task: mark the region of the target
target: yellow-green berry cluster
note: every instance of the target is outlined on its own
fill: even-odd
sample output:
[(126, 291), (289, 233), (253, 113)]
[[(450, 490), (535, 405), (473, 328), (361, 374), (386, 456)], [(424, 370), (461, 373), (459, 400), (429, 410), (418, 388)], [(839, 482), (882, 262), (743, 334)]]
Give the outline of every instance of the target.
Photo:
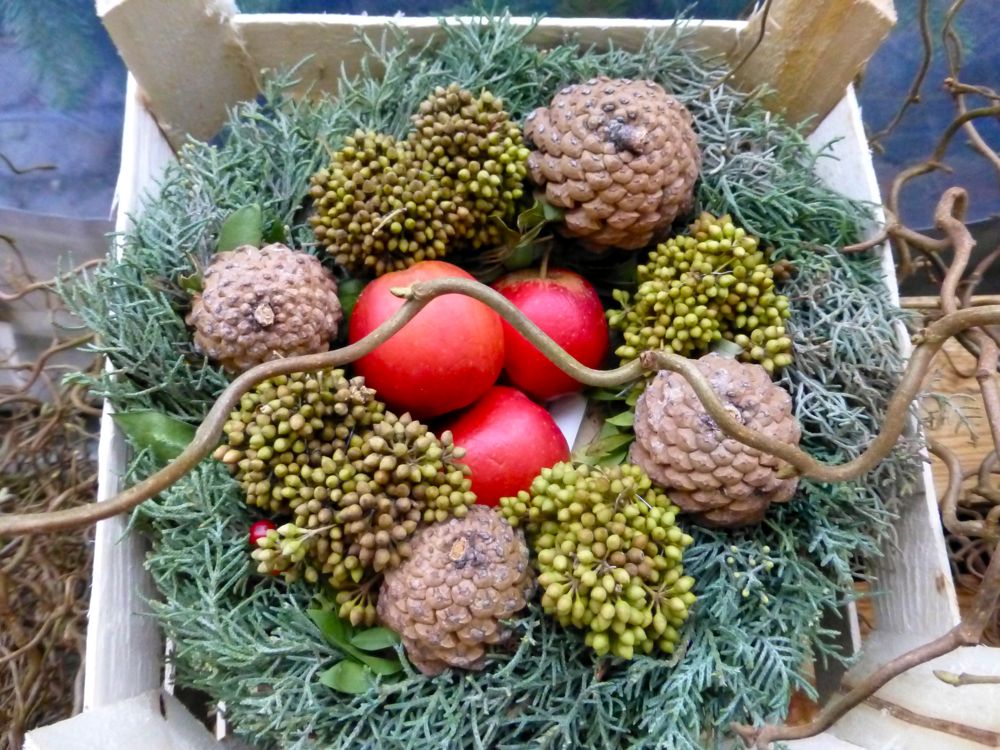
[(693, 540), (675, 524), (679, 510), (639, 467), (630, 464), (608, 467), (594, 467), (562, 463), (543, 470), (528, 490), (500, 501), (501, 512), (512, 525), (524, 528), (533, 550), (543, 592), (542, 607), (562, 624), (586, 630), (586, 642), (599, 655), (611, 654), (628, 660), (637, 652), (649, 654), (655, 649), (672, 654), (679, 642), (681, 629), (695, 600), (693, 578), (683, 575), (682, 552)]
[(450, 432), (436, 436), (417, 420), (388, 412), (362, 378), (347, 379), (341, 369), (281, 376), (264, 382), (245, 395), (225, 426), (226, 440), (213, 455), (229, 466), (244, 490), (247, 503), (292, 519), (262, 538), (254, 555), (262, 572), (282, 572), (287, 580), (324, 581), (339, 592), (348, 592), (340, 603), (349, 605), (342, 614), (372, 624), (375, 614), (371, 579), (410, 556), (409, 540), (420, 526), (454, 516), (463, 517), (475, 499), (467, 467), (459, 463), (464, 451), (454, 446)]
[(354, 270), (378, 275), (405, 268), (422, 260), (442, 258), (455, 249), (489, 247), (502, 241), (500, 221), (512, 220), (516, 204), (522, 196), (529, 150), (524, 146), (521, 132), (493, 95), (485, 90), (478, 97), (454, 84), (446, 88), (438, 87), (412, 118), (414, 128), (403, 141), (384, 134), (360, 131), (345, 140), (344, 147), (333, 155), (330, 165), (312, 176), (310, 193), (317, 211), (310, 219), (318, 241), (334, 256), (337, 262)]
[(638, 288), (633, 296), (620, 289), (612, 293), (623, 309), (608, 312), (609, 325), (623, 332), (624, 342), (615, 352), (625, 362), (632, 360), (645, 350), (669, 349), (684, 356), (697, 356), (707, 352), (713, 344), (723, 338), (734, 342), (743, 349), (742, 360), (761, 364), (770, 374), (792, 362), (792, 343), (784, 324), (790, 315), (788, 298), (776, 292), (773, 272), (757, 240), (735, 225), (728, 216), (718, 218), (704, 212), (685, 234), (672, 238), (650, 253), (648, 262), (637, 269)]

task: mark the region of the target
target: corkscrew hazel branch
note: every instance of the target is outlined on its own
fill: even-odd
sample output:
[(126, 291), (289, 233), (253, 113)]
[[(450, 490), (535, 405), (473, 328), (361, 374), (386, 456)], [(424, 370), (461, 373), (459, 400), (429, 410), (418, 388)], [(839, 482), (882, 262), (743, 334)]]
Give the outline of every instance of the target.
[(611, 370), (597, 370), (581, 365), (497, 292), (473, 280), (448, 278), (426, 281), (392, 292), (406, 300), (396, 313), (370, 334), (354, 344), (323, 353), (286, 358), (263, 363), (241, 374), (223, 391), (197, 430), (194, 439), (176, 459), (159, 471), (109, 499), (89, 506), (47, 513), (0, 515), (0, 536), (14, 536), (75, 529), (127, 511), (171, 486), (214, 449), (230, 412), (246, 392), (266, 379), (301, 371), (313, 371), (346, 365), (368, 354), (399, 331), (429, 303), (440, 295), (458, 293), (473, 297), (496, 311), (562, 370), (585, 385), (614, 388), (630, 383), (640, 376), (643, 369), (665, 369), (680, 373), (692, 386), (707, 410), (726, 434), (750, 446), (779, 457), (805, 477), (831, 482), (848, 481), (870, 470), (889, 454), (910, 418), (909, 405), (918, 394), (933, 357), (947, 339), (966, 329), (1000, 323), (1000, 304), (953, 311), (930, 324), (919, 335), (920, 341), (890, 402), (882, 430), (864, 453), (852, 461), (836, 466), (821, 463), (798, 448), (750, 430), (730, 415), (706, 378), (699, 373), (690, 359), (666, 352), (645, 352), (639, 360)]

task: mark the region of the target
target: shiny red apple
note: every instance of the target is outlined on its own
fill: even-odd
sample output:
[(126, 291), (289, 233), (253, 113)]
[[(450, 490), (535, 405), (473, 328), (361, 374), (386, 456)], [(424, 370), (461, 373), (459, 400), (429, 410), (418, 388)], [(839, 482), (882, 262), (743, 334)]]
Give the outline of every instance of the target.
[[(399, 413), (407, 411), (417, 418), (436, 416), (471, 404), (494, 384), (503, 366), (503, 335), (500, 317), (484, 304), (465, 295), (449, 294), (434, 299), (397, 333), (354, 365), (355, 370), (389, 407)], [(350, 319), (349, 342), (355, 343), (387, 320), (404, 304), (404, 300), (392, 294), (390, 290), (426, 280), (451, 277), (474, 278), (459, 267), (441, 261), (423, 261), (405, 270), (383, 275), (368, 284), (359, 297)]]
[(495, 386), (473, 405), (441, 426), (441, 430), (450, 429), (456, 445), (466, 450), (463, 461), (471, 470), (472, 487), (479, 503), (495, 506), (501, 497), (516, 495), (518, 491), (528, 489), (540, 469), (568, 459), (570, 454), (568, 443), (549, 412), (516, 389), (504, 386)]
[[(600, 300), (592, 285), (579, 275), (568, 270), (550, 269), (543, 275), (538, 269), (528, 269), (507, 275), (494, 283), (493, 287), (508, 299), (545, 333), (588, 368), (601, 365), (608, 346), (608, 327)], [(553, 364), (504, 320), (505, 357), (504, 368), (511, 383), (536, 399), (544, 401), (583, 388), (580, 384)]]

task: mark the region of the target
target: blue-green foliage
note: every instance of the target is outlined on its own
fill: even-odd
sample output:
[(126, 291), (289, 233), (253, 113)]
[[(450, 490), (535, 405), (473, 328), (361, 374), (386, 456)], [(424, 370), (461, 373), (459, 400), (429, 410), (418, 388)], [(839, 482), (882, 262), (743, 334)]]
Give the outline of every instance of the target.
[[(178, 680), (225, 702), (234, 729), (256, 743), (287, 748), (705, 748), (722, 742), (728, 722), (781, 719), (793, 689), (812, 690), (801, 668), (810, 658), (836, 656), (820, 618), (853, 596), (852, 580), (890, 528), (892, 502), (914, 484), (915, 463), (904, 447), (860, 481), (832, 486), (804, 481), (792, 502), (772, 509), (761, 526), (736, 532), (698, 530), (685, 562), (699, 597), (682, 654), (672, 660), (640, 656), (629, 662), (596, 660), (579, 637), (542, 616), (537, 606), (514, 625), (520, 636), (514, 651), (497, 651), (483, 672), (450, 671), (434, 679), (412, 673), (369, 694), (350, 698), (329, 690), (316, 679), (336, 656), (305, 614), (312, 591), (256, 575), (249, 558), (245, 535), (252, 517), (225, 468), (209, 460), (142, 509), (140, 520), (155, 542), (147, 564), (164, 597), (152, 608), (174, 644)], [(235, 207), (258, 201), (268, 216), (287, 222), (302, 243), (311, 239), (300, 208), (309, 176), (344, 135), (360, 124), (399, 134), (407, 128), (407, 116), (434, 85), (456, 81), (470, 88), (489, 87), (520, 118), (568, 82), (598, 74), (655, 78), (680, 95), (694, 112), (704, 154), (699, 207), (732, 214), (794, 264), (798, 272), (782, 289), (791, 299), (796, 361), (779, 379), (792, 392), (806, 450), (825, 460), (841, 462), (859, 453), (875, 433), (900, 368), (895, 326), (899, 313), (890, 304), (875, 258), (842, 255), (836, 247), (857, 240), (866, 209), (824, 189), (809, 170), (814, 157), (799, 134), (764, 113), (754, 101), (723, 87), (710, 87), (725, 75), (679, 47), (673, 37), (650, 38), (637, 53), (583, 51), (568, 43), (544, 54), (523, 42), (522, 33), (499, 20), (490, 26), (452, 28), (437, 51), (396, 50), (369, 42), (378, 70), (343, 87), (338, 101), (301, 102), (287, 98), (274, 83), (262, 103), (239, 106), (218, 146), (190, 143), (124, 239), (124, 255), (66, 293), (72, 306), (100, 336), (100, 346), (123, 377), (104, 376), (96, 385), (120, 408), (155, 408), (196, 423), (228, 381), (193, 352), (183, 321), (184, 297), (177, 280), (205, 263), (222, 219)], [(154, 471), (153, 459), (141, 454), (131, 469), (136, 478)]]

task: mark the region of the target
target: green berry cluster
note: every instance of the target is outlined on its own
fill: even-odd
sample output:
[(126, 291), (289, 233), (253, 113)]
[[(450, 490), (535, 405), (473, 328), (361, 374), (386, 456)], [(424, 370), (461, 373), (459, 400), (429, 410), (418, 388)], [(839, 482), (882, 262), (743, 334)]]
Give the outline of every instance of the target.
[(247, 503), (293, 519), (259, 540), (254, 556), (262, 573), (282, 572), (287, 580), (325, 581), (341, 594), (342, 616), (374, 623), (374, 579), (410, 555), (409, 539), (421, 525), (464, 515), (474, 500), (468, 468), (458, 462), (464, 451), (454, 446), (449, 431), (438, 437), (408, 414), (399, 416), (387, 411), (360, 377), (348, 380), (340, 369), (297, 374), (267, 380), (243, 398), (225, 426), (226, 440), (213, 455), (229, 466), (244, 490)]
[(465, 247), (476, 249), (497, 245), (502, 241), (501, 226), (494, 218), (511, 220), (514, 206), (523, 195), (529, 151), (524, 145), (520, 127), (510, 120), (499, 99), (486, 90), (478, 97), (454, 84), (446, 88), (438, 87), (432, 96), (420, 104), (418, 113), (412, 119), (414, 129), (409, 138), (417, 157), (435, 165), (434, 176), (453, 192), (460, 219), (460, 239)]
[(340, 263), (356, 271), (380, 274), (405, 268), (421, 260), (440, 259), (455, 249), (488, 247), (502, 241), (500, 221), (512, 219), (517, 201), (522, 197), (528, 153), (519, 130), (494, 96), (485, 91), (478, 97), (454, 84), (446, 88), (437, 88), (412, 118), (414, 129), (403, 141), (388, 135), (357, 131), (332, 158), (330, 165), (312, 176), (310, 192), (317, 212), (310, 218), (317, 239)]
[(501, 512), (512, 525), (524, 528), (534, 551), (539, 583), (543, 588), (542, 607), (563, 625), (586, 629), (586, 643), (599, 655), (612, 654), (628, 660), (638, 651), (649, 655), (655, 649), (671, 654), (677, 646), (682, 626), (695, 600), (692, 577), (683, 575), (682, 555), (693, 539), (676, 526), (677, 507), (652, 482), (642, 469), (632, 464), (599, 468), (562, 462), (542, 471), (528, 490), (500, 500)]
[(297, 373), (264, 381), (241, 398), (239, 409), (232, 412), (224, 427), (226, 442), (215, 450), (214, 457), (231, 467), (245, 493), (247, 503), (273, 513), (287, 512), (312, 496), (315, 490), (303, 474), (336, 452), (356, 430), (370, 427), (385, 418), (385, 405), (376, 399), (374, 390), (366, 387), (362, 378), (347, 379), (342, 370), (327, 370), (314, 373)]
[(728, 215), (718, 218), (704, 212), (686, 234), (672, 238), (650, 253), (648, 262), (637, 269), (638, 290), (631, 296), (621, 289), (612, 293), (623, 309), (608, 312), (609, 325), (623, 332), (624, 342), (615, 352), (625, 362), (634, 359), (644, 350), (668, 349), (686, 356), (696, 356), (706, 353), (714, 343), (723, 338), (734, 342), (743, 349), (742, 360), (761, 364), (770, 374), (792, 362), (792, 343), (784, 324), (790, 315), (788, 299), (775, 291), (774, 273), (756, 239), (734, 225)]

